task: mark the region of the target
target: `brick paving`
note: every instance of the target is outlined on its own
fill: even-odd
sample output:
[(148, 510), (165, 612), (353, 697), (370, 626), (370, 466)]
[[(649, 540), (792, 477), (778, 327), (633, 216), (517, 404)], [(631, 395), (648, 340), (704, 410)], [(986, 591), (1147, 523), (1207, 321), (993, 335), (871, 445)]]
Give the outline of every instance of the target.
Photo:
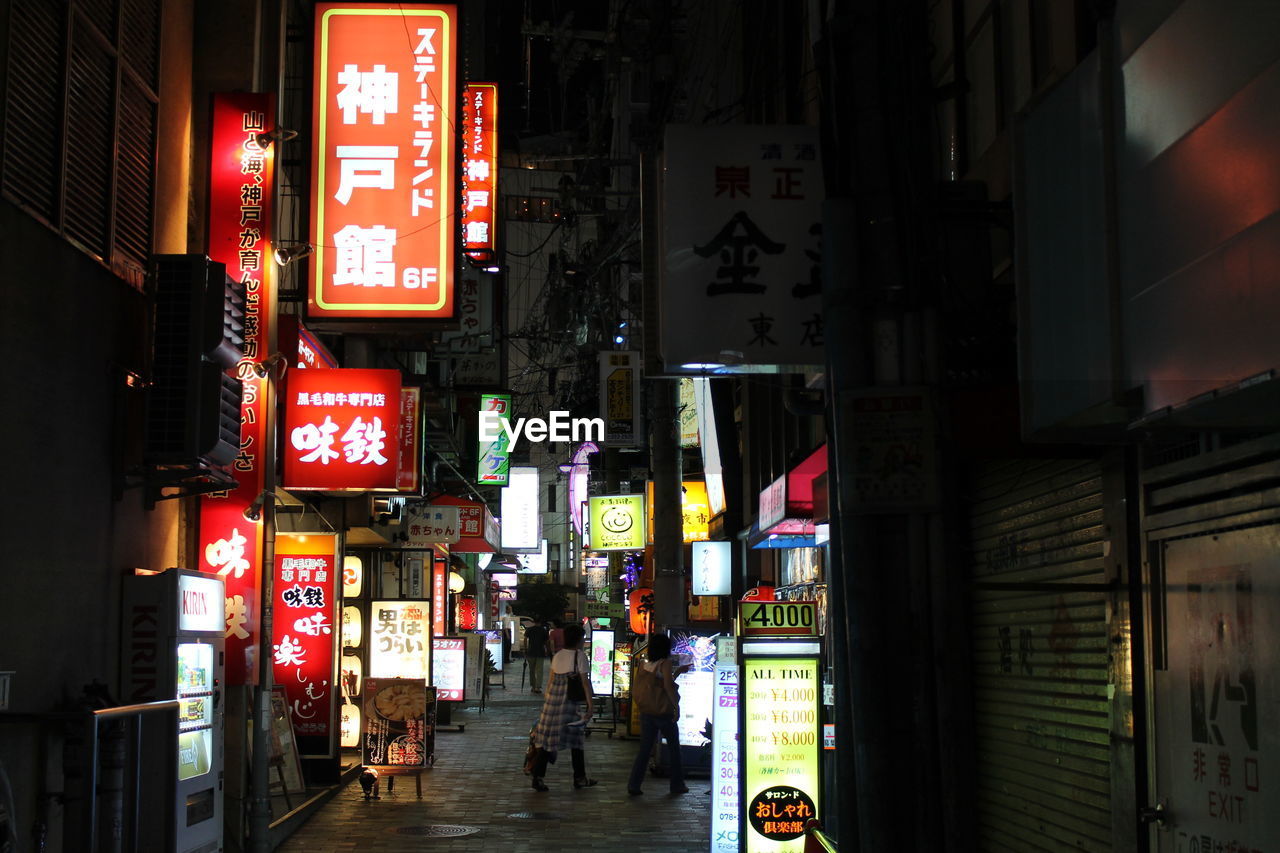
[[(586, 741), (587, 774), (600, 782), (596, 787), (577, 790), (572, 787), (572, 770), (567, 752), (550, 768), (545, 780), (551, 791), (535, 792), (521, 769), (528, 733), (540, 709), (541, 697), (517, 689), (508, 677), (508, 688), (494, 687), (483, 713), (475, 706), (455, 705), (451, 723), (464, 725), (465, 731), (443, 730), (436, 734), (436, 765), (422, 775), (423, 799), (417, 800), (412, 777), (397, 779), (395, 793), (387, 793), (385, 776), (380, 800), (365, 801), (358, 781), (352, 781), (277, 849), (283, 853), (328, 853), (435, 850), (457, 853), (616, 849), (636, 853), (707, 850), (710, 814), (709, 779), (695, 777), (688, 780), (689, 794), (670, 796), (666, 778), (647, 776), (642, 797), (627, 796), (626, 777), (638, 743), (594, 731)], [(425, 836), (423, 828), (435, 825), (475, 827), (474, 834), (452, 837)]]

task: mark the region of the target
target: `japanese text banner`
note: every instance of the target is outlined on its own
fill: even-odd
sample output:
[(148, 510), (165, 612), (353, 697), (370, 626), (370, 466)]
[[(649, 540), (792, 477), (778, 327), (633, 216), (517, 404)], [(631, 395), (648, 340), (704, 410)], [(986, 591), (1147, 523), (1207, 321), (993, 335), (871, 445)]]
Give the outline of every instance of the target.
[(273, 616), (273, 680), (284, 688), (292, 722), (303, 753), (325, 755), (331, 753), (335, 637), (333, 630), (336, 609), (335, 594), (336, 537), (331, 534), (280, 534), (276, 538)]
[(318, 3), (316, 10), (312, 171), (312, 242), (315, 248), (307, 310), (311, 316), (397, 318), (452, 317), (456, 212), (455, 193), (456, 7), (452, 5)]
[(210, 259), (226, 265), (227, 274), (240, 280), (245, 290), (244, 357), (235, 370), (241, 381), (240, 450), (230, 469), (239, 486), (226, 492), (200, 497), (199, 569), (221, 575), (225, 581), (226, 629), (226, 680), (229, 685), (257, 684), (258, 612), (263, 540), (261, 525), (244, 519), (243, 513), (264, 490), (266, 457), (264, 425), (269, 381), (257, 376), (251, 366), (267, 356), (273, 281), (270, 250), (274, 178), (274, 152), (258, 144), (256, 135), (274, 129), (274, 97), (256, 93), (218, 93), (212, 98), (208, 252)]

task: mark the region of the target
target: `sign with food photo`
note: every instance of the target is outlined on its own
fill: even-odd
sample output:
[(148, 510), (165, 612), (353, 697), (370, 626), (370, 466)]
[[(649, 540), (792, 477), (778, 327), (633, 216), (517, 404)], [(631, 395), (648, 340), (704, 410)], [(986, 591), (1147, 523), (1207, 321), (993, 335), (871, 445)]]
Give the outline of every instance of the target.
[(434, 760), (435, 688), (426, 686), (420, 679), (366, 678), (364, 684), (364, 710), (363, 765), (407, 769), (429, 767)]

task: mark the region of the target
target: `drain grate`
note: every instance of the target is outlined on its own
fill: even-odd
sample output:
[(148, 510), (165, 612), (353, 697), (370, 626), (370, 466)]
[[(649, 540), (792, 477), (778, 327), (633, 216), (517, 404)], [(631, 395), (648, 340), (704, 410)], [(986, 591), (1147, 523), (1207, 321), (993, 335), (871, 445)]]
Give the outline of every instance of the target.
[(559, 820), (561, 816), (559, 814), (551, 813), (527, 812), (517, 812), (506, 815), (508, 818), (515, 819), (540, 820)]
[(479, 832), (479, 827), (460, 825), (420, 825), (418, 826), (405, 826), (392, 829), (394, 833), (404, 835), (426, 837), (456, 837), (470, 835)]

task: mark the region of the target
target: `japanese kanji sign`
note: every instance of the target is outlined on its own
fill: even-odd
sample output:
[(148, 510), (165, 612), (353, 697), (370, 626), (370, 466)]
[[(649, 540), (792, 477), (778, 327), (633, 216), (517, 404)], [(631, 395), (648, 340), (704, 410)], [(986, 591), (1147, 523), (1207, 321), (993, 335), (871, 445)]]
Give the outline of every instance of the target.
[[(504, 430), (500, 430), (494, 439), (479, 438), (479, 445), (477, 482), (482, 485), (507, 486), (509, 481), (510, 435)], [(511, 418), (511, 395), (503, 394), (486, 394), (481, 396), (481, 412), (493, 412), (504, 418)]]
[(645, 546), (645, 503), (643, 495), (594, 496), (589, 498), (590, 534), (589, 547), (597, 551), (620, 550), (643, 550)]
[(369, 646), (369, 676), (377, 678), (391, 677), (417, 679), (425, 682), (430, 680), (429, 643), (431, 628), (431, 601), (372, 601), (370, 608), (371, 618)]
[(226, 264), (227, 273), (243, 282), (245, 290), (244, 359), (235, 369), (242, 385), (240, 452), (230, 467), (238, 486), (234, 490), (200, 497), (200, 570), (218, 574), (224, 579), (226, 613), (225, 674), (228, 685), (256, 684), (262, 544), (262, 525), (244, 520), (243, 513), (264, 490), (264, 424), (268, 380), (257, 377), (251, 366), (267, 356), (268, 326), (273, 317), (271, 239), (274, 162), (273, 151), (258, 144), (257, 135), (274, 129), (275, 99), (264, 93), (215, 93), (212, 103), (208, 254), (211, 259)]
[(407, 537), (401, 544), (407, 548), (428, 548), (436, 544), (455, 544), (461, 537), (461, 524), (458, 506), (411, 503), (406, 506), (405, 514), (402, 525), (402, 531)]
[(804, 822), (817, 816), (819, 787), (819, 675), (817, 657), (787, 657), (743, 656), (741, 701), (742, 763), (741, 797), (746, 819), (739, 826), (746, 835), (746, 853), (800, 853), (804, 848)]
[(457, 229), (454, 181), (456, 12), (454, 5), (318, 3), (316, 7), (312, 171), (312, 242), (315, 248), (309, 292), (309, 315), (335, 317), (432, 318), (452, 316), (455, 233)]
[(599, 354), (599, 379), (600, 409), (605, 421), (604, 443), (614, 446), (635, 446), (640, 440), (643, 433), (641, 426), (640, 375), (639, 354), (634, 351), (606, 351)]
[(666, 260), (661, 293), (661, 352), (668, 369), (792, 372), (823, 363), (821, 297), (821, 208), (823, 188), (817, 128), (800, 126), (680, 125), (667, 127), (663, 184)]
[(461, 208), (464, 252), (480, 261), (495, 248), (495, 213), (498, 194), (497, 86), (493, 83), (469, 83), (464, 88), (462, 115), (462, 171), (460, 176), (462, 188)]
[(272, 633), (273, 681), (284, 688), (290, 715), (302, 754), (331, 755), (332, 717), (336, 644), (336, 537), (332, 534), (294, 534), (278, 533), (276, 538)]
[(422, 453), (421, 434), (419, 426), (421, 420), (420, 413), (421, 388), (401, 388), (398, 430), (399, 462), (396, 474), (396, 489), (403, 492), (417, 493), (421, 484), (421, 468), (420, 461)]
[(395, 490), (400, 451), (396, 428), (400, 422), (401, 382), (399, 370), (369, 369), (334, 369), (291, 371), (285, 391), (285, 421), (281, 436), (284, 488), (302, 490)]

